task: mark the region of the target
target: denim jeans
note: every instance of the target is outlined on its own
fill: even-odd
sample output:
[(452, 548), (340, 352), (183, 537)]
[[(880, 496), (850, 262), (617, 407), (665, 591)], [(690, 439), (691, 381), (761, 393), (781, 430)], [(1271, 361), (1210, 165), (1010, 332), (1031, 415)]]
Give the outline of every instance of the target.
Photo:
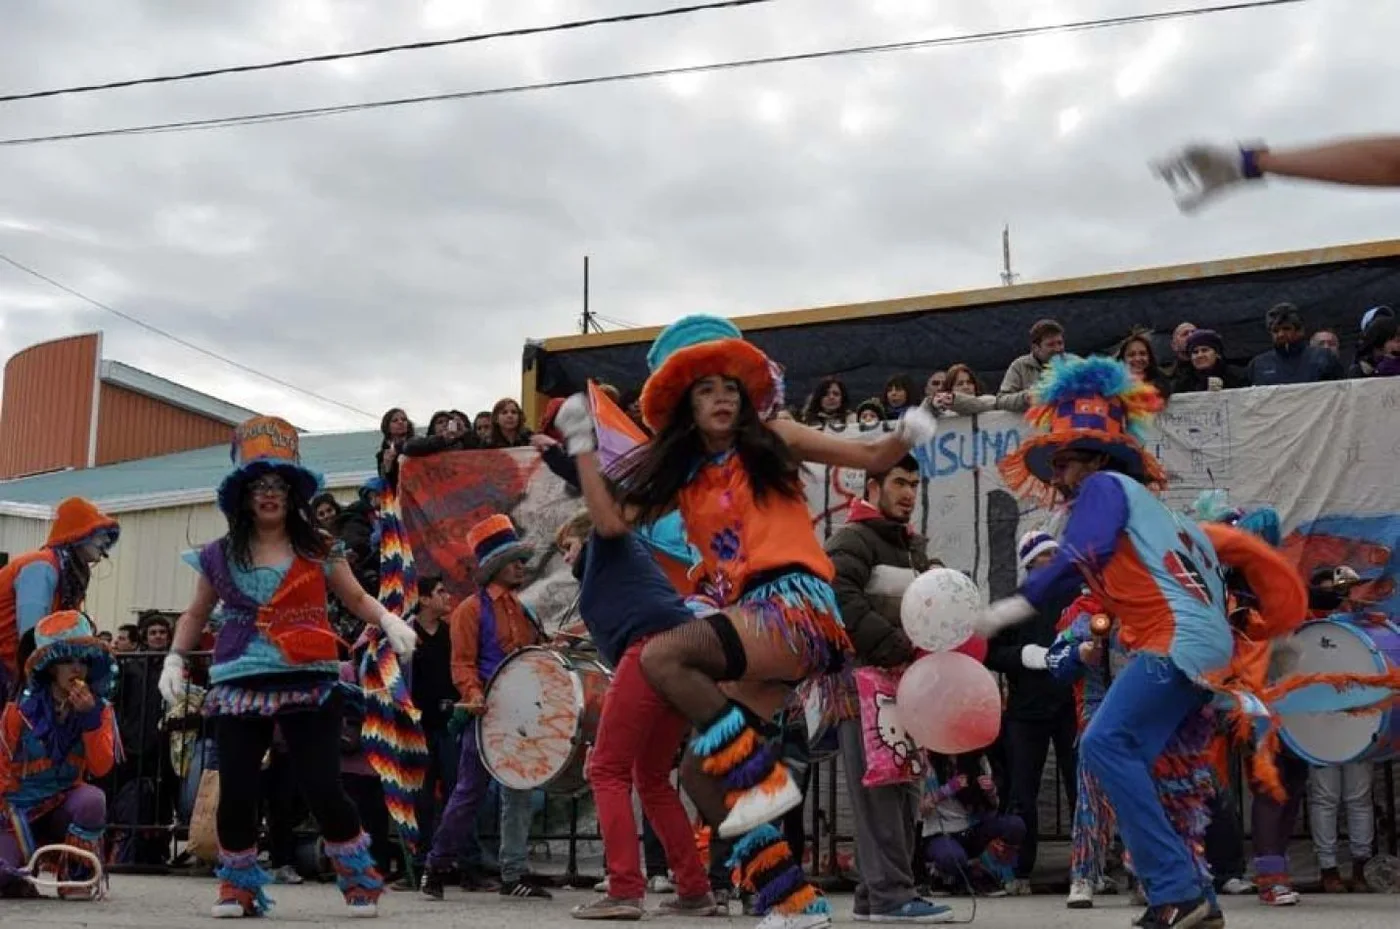
[(1370, 761), (1310, 769), (1308, 791), (1310, 829), (1320, 869), (1337, 868), (1338, 821), (1338, 806), (1342, 807), (1346, 820), (1352, 861), (1366, 861), (1373, 853), (1375, 814), (1372, 798), (1372, 782), (1373, 766)]
[(534, 790), (517, 790), (500, 786), (500, 866), (502, 882), (508, 884), (519, 880), (528, 874), (528, 860), (529, 834), (534, 812)]

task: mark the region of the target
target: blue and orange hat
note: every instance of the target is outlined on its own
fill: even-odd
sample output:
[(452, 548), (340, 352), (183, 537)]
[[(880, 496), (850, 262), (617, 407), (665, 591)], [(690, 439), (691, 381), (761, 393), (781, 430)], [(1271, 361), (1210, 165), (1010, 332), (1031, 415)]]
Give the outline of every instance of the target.
[(292, 485), (301, 501), (307, 504), (322, 489), (322, 475), (302, 465), (299, 452), (299, 434), (293, 425), (279, 418), (260, 416), (246, 421), (235, 430), (230, 453), (235, 468), (220, 484), (217, 495), (219, 508), (231, 520), (237, 515), (247, 483), (265, 474), (276, 473)]
[(692, 315), (680, 319), (663, 330), (649, 349), (647, 359), (650, 375), (644, 385), (640, 400), (643, 419), (648, 427), (657, 433), (668, 423), (692, 386), (702, 378), (718, 375), (737, 379), (760, 416), (769, 411), (779, 390), (779, 381), (767, 356), (757, 347), (744, 339), (738, 327), (725, 318), (705, 315)]
[(513, 561), (526, 561), (533, 555), (534, 547), (522, 541), (509, 517), (499, 514), (494, 514), (474, 525), (468, 532), (466, 540), (472, 550), (476, 565), (476, 580), (479, 585), (489, 584), (504, 566)]
[(1121, 361), (1100, 357), (1081, 358), (1055, 358), (1033, 391), (1034, 402), (1025, 419), (1043, 431), (1024, 440), (1016, 450), (997, 464), (1004, 480), (1013, 492), (1048, 506), (1054, 503), (1057, 493), (1052, 484), (1052, 458), (1061, 451), (1080, 450), (1103, 454), (1112, 459), (1122, 472), (1156, 491), (1164, 488), (1168, 477), (1160, 463), (1143, 445), (1145, 425), (1164, 405), (1155, 387), (1137, 380)]
[(25, 674), (29, 681), (54, 664), (65, 661), (81, 661), (88, 665), (87, 685), (97, 697), (107, 698), (114, 678), (115, 666), (109, 646), (98, 637), (95, 625), (86, 614), (75, 610), (55, 612), (43, 618), (34, 627), (35, 649), (26, 661)]

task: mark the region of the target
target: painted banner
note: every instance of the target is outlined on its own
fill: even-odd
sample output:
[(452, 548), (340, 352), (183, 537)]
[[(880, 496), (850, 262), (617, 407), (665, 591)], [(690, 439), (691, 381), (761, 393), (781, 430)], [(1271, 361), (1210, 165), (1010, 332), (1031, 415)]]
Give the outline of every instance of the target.
[[(1149, 441), (1171, 475), (1167, 503), (1185, 511), (1203, 489), (1228, 489), (1233, 506), (1276, 506), (1283, 521), (1287, 548), (1307, 571), (1320, 564), (1351, 566), (1368, 583), (1357, 593), (1391, 615), (1400, 614), (1400, 486), (1395, 478), (1400, 451), (1400, 378), (1182, 395), (1172, 399), (1153, 427)], [(470, 526), (492, 511), (511, 515), (526, 540), (536, 546), (525, 597), (549, 624), (563, 615), (576, 593), (576, 584), (552, 546), (556, 529), (582, 507), (582, 501), (541, 462), (534, 448), (446, 453), (425, 459), (408, 459), (400, 466), (404, 516), (420, 571), (439, 571), (457, 594), (471, 592), (471, 554), (463, 541)], [(994, 413), (976, 417), (948, 417), (932, 444), (915, 450), (924, 476), (913, 523), (930, 541), (930, 552), (950, 567), (970, 572), (991, 599), (1010, 594), (1017, 584), (1016, 543), (1029, 528), (1055, 529), (1055, 515), (1018, 501), (1005, 489), (995, 464), (1018, 446), (1029, 427), (1015, 414)], [(808, 465), (805, 481), (815, 529), (824, 539), (843, 523), (848, 506), (862, 493), (862, 472)], [(839, 429), (854, 439), (869, 438), (893, 426)]]

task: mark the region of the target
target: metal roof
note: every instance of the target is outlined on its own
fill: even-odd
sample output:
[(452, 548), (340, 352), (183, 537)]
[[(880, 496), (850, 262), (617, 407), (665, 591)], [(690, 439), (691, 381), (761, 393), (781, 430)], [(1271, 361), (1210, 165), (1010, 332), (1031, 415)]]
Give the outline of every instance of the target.
[(120, 362), (102, 359), (100, 370), (101, 381), (134, 391), (188, 411), (235, 426), (259, 414)]
[[(0, 482), (0, 504), (10, 504), (11, 512), (22, 512), (32, 507), (51, 507), (67, 497), (80, 496), (105, 506), (108, 512), (193, 503), (212, 498), (219, 483), (231, 468), (228, 444), (88, 469), (67, 470)], [(378, 431), (345, 433), (305, 434), (300, 438), (302, 461), (309, 467), (321, 472), (333, 486), (348, 486), (368, 478), (375, 472), (374, 457), (381, 439)]]

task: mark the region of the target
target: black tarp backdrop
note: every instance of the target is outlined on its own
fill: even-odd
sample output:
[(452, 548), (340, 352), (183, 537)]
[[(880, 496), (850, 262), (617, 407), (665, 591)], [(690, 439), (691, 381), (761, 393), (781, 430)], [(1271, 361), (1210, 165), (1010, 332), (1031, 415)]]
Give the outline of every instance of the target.
[[(1353, 359), (1362, 314), (1371, 306), (1400, 304), (1400, 256), (1379, 259), (1279, 269), (976, 306), (756, 330), (745, 335), (786, 368), (788, 405), (799, 407), (821, 378), (833, 374), (843, 379), (853, 400), (878, 395), (890, 375), (905, 372), (920, 386), (931, 372), (962, 361), (977, 370), (986, 390), (994, 393), (1009, 362), (1028, 351), (1028, 330), (1035, 321), (1050, 316), (1065, 325), (1069, 350), (1079, 354), (1108, 353), (1134, 327), (1148, 327), (1158, 334), (1159, 359), (1167, 351), (1171, 331), (1183, 320), (1221, 332), (1230, 362), (1240, 365), (1271, 346), (1263, 316), (1272, 305), (1286, 301), (1299, 307), (1309, 333), (1321, 328), (1335, 329), (1341, 340), (1343, 362), (1349, 365)], [(526, 346), (525, 366), (538, 365), (537, 390), (551, 396), (564, 396), (582, 389), (588, 377), (628, 390), (640, 387), (646, 375), (645, 355), (649, 342), (550, 352), (538, 345)]]

